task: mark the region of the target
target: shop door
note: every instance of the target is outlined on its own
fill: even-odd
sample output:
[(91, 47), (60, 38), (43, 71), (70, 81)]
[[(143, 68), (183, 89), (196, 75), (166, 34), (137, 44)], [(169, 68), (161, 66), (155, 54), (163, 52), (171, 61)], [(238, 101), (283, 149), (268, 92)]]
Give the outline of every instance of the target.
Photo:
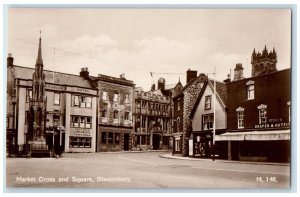
[(125, 133), (124, 136), (124, 151), (128, 151), (129, 149), (129, 134)]
[(160, 146), (160, 144), (161, 136), (157, 134), (153, 134), (153, 150), (159, 150)]

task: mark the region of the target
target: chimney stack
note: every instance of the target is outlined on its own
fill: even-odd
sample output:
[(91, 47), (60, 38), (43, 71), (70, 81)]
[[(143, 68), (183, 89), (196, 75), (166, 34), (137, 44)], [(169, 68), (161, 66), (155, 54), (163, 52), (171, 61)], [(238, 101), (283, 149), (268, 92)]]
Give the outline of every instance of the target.
[(234, 81), (243, 79), (244, 78), (243, 75), (243, 68), (241, 63), (237, 63), (239, 64), (236, 64), (236, 68), (234, 70)]
[(80, 76), (85, 78), (85, 79), (89, 77), (89, 75), (88, 68), (86, 67), (82, 68), (81, 67)]
[(188, 83), (193, 79), (197, 77), (197, 71), (196, 70), (192, 70), (188, 69), (186, 73), (187, 73), (186, 83)]
[(158, 83), (158, 89), (160, 89), (162, 91), (166, 90), (165, 89), (165, 79), (163, 78), (159, 78)]
[(14, 58), (13, 58), (11, 53), (9, 53), (7, 59), (7, 67), (13, 67), (13, 64)]
[(153, 83), (151, 87), (151, 91), (155, 91), (155, 84)]

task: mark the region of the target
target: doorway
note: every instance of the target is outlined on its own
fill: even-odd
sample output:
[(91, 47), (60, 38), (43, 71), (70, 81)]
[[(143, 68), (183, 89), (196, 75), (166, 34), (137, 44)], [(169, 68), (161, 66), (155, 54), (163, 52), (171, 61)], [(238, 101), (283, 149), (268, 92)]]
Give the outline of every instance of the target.
[(129, 149), (129, 134), (128, 133), (124, 133), (124, 151), (128, 151)]
[(159, 150), (160, 149), (160, 145), (161, 137), (159, 134), (153, 134), (153, 150)]

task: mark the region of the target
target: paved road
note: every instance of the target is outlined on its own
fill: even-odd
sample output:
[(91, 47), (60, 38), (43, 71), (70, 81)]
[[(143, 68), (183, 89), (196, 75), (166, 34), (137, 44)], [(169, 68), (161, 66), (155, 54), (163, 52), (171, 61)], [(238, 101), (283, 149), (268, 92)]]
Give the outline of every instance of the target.
[(260, 165), (233, 163), (214, 162), (210, 160), (204, 161), (197, 161), (181, 160), (160, 158), (159, 155), (166, 153), (158, 152), (148, 152), (146, 153), (85, 153), (64, 154), (62, 158), (58, 159), (52, 158), (7, 158), (7, 178), (7, 188), (15, 187), (36, 188), (139, 188), (240, 188), (289, 188), (290, 184), (290, 166)]

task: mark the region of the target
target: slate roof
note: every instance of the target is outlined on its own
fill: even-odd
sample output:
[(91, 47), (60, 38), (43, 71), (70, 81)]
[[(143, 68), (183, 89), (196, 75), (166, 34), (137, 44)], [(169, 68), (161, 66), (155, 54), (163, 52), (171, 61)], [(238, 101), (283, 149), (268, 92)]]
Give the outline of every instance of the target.
[[(81, 77), (78, 75), (68, 74), (66, 73), (54, 72), (54, 82), (53, 79), (53, 72), (48, 70), (44, 70), (45, 78), (46, 83), (52, 83), (60, 85), (75, 86), (87, 88), (92, 88), (92, 86), (90, 82), (82, 77)], [(14, 69), (15, 74), (15, 78), (23, 79), (28, 80), (32, 80), (32, 77), (35, 70), (34, 68), (25, 67), (17, 66), (14, 65), (15, 71)]]

